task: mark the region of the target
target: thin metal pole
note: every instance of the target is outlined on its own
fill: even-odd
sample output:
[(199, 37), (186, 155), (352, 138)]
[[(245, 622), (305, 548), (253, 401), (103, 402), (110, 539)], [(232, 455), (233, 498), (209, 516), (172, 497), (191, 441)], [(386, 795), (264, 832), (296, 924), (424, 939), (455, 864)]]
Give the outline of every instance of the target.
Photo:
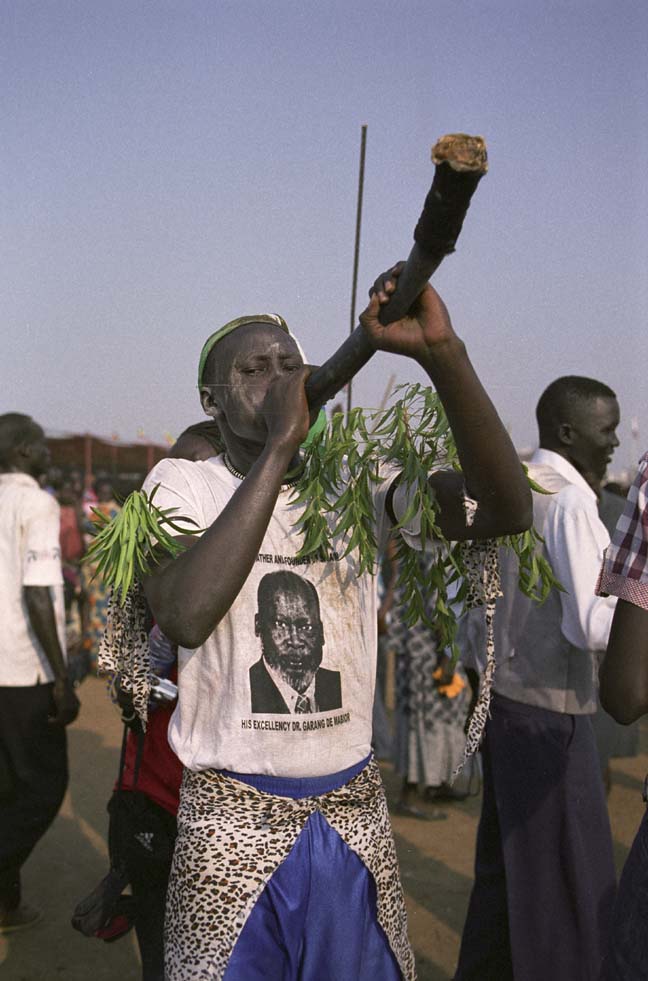
[(381, 413), (384, 409), (390, 396), (391, 396), (393, 386), (396, 379), (396, 374), (392, 372), (389, 377), (383, 396), (379, 404), (379, 410)]
[[(361, 142), (359, 172), (355, 241), (353, 274), (350, 319), (350, 334), (352, 334), (356, 326), (356, 301), (360, 242), (364, 182), (367, 124), (361, 126)], [(352, 379), (350, 379), (347, 388), (347, 416), (350, 412), (352, 405)]]
[(84, 436), (84, 479), (85, 489), (88, 490), (92, 487), (93, 482), (92, 461), (92, 436), (87, 433)]

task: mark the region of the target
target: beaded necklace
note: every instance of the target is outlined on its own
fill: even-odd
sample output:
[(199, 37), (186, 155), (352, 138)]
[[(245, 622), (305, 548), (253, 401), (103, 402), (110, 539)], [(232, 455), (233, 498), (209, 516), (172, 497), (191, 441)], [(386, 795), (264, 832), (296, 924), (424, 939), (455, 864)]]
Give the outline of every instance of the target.
[[(223, 453), (223, 459), (224, 463), (229, 472), (239, 480), (244, 480), (246, 475), (236, 469), (231, 462), (227, 454)], [(292, 479), (282, 481), (282, 488), (289, 488), (296, 485), (300, 478), (301, 474), (298, 474), (291, 478)]]

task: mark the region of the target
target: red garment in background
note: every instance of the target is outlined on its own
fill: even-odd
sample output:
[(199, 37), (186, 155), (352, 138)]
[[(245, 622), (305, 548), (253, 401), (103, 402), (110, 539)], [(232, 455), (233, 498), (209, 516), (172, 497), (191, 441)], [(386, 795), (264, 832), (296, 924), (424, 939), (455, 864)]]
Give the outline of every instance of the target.
[[(129, 731), (122, 784), (123, 790), (134, 790), (142, 792), (154, 802), (175, 816), (179, 805), (179, 794), (183, 766), (169, 745), (167, 735), (170, 718), (176, 703), (164, 703), (149, 713), (137, 783), (135, 783), (134, 774), (138, 743), (138, 736)], [(168, 676), (173, 682), (177, 682), (177, 668), (174, 667)]]
[(84, 554), (84, 545), (76, 509), (72, 506), (60, 505), (60, 537), (61, 555), (63, 563), (77, 563)]

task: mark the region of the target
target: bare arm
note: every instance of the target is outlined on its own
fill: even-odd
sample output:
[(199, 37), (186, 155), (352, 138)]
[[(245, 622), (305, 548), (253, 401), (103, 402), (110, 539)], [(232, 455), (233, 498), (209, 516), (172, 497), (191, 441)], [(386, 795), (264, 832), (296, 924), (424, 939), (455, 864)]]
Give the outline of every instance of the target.
[(627, 726), (648, 712), (648, 611), (629, 602), (619, 599), (614, 613), (608, 645), (599, 673), (601, 705), (618, 722)]
[(57, 631), (54, 609), (49, 587), (45, 586), (24, 586), (24, 595), (31, 626), (42, 648), (54, 674), (54, 698), (56, 709), (56, 714), (52, 721), (65, 726), (75, 720), (79, 710), (79, 702), (68, 679), (67, 670)]
[(262, 542), (289, 465), (308, 430), (309, 418), (303, 385), (309, 369), (302, 370), (278, 380), (269, 391), (266, 408), (269, 431), (267, 443), (241, 484), (217, 519), (199, 539), (188, 538), (189, 549), (173, 561), (167, 563), (145, 581), (144, 586), (148, 602), (160, 628), (171, 640), (188, 649), (195, 649), (205, 641), (228, 611), (240, 591), (252, 568)]
[[(430, 485), (436, 494), (440, 509), (440, 527), (447, 539), (453, 540), (489, 538), (522, 532), (532, 524), (532, 506), (531, 493), (520, 461), (509, 437), (470, 362), (463, 343), (457, 339), (456, 343), (450, 344), (429, 361), (428, 374), (442, 401), (453, 433), (463, 471), (463, 476), (447, 471), (431, 475)], [(464, 480), (467, 492), (479, 505), (473, 525), (467, 528), (464, 507)]]
[[(430, 485), (437, 496), (440, 508), (439, 521), (442, 532), (450, 540), (497, 537), (526, 530), (532, 524), (532, 499), (527, 480), (513, 445), (468, 357), (465, 346), (454, 332), (445, 304), (429, 284), (419, 298), (416, 315), (382, 327), (377, 318), (380, 304), (387, 302), (398, 274), (398, 266), (376, 282), (376, 291), (360, 321), (377, 348), (412, 357), (424, 368), (443, 403), (457, 447), (463, 473), (441, 472), (431, 475)], [(467, 528), (463, 504), (464, 480), (468, 493), (479, 505), (474, 524)]]

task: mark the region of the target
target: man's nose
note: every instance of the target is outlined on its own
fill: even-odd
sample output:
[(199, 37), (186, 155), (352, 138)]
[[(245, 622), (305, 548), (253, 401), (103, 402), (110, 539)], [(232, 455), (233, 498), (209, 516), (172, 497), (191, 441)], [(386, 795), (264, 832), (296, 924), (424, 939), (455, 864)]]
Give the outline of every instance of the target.
[(268, 388), (271, 385), (283, 376), (284, 372), (279, 364), (271, 364), (268, 368), (266, 374)]

